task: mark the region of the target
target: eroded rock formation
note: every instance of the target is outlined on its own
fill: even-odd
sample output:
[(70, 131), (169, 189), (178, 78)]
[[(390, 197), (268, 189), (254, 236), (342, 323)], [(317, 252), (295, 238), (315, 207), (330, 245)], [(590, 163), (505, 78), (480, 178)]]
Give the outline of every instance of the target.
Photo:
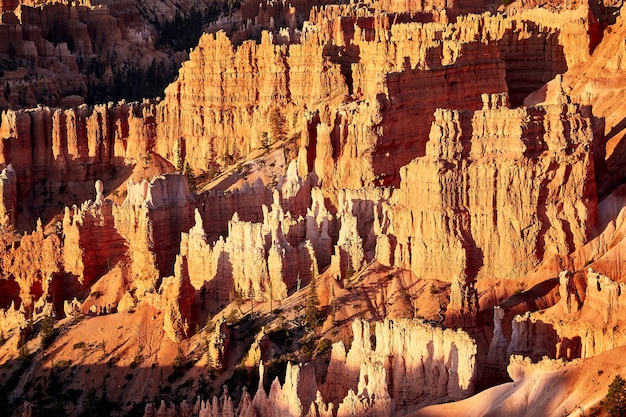
[[(444, 110), (436, 111), (425, 156), (417, 159), (401, 170), (402, 183), (383, 212), (383, 223), (388, 225), (379, 236), (378, 257), (379, 262), (411, 268), (417, 276), (426, 278), (475, 280), (484, 276), (507, 278), (521, 277), (550, 253), (567, 253), (587, 242), (589, 232), (596, 220), (596, 206), (593, 158), (588, 151), (593, 145), (594, 137), (591, 119), (578, 106), (566, 103), (552, 107), (511, 109), (506, 106), (506, 96), (485, 96), (483, 108), (473, 113)], [(572, 206), (562, 204), (564, 200), (577, 202)]]
[[(68, 345), (79, 363), (69, 369), (85, 379), (95, 363), (105, 361), (111, 370), (102, 382), (130, 408), (129, 388), (143, 386), (158, 402), (145, 408), (146, 416), (386, 416), (440, 401), (453, 401), (473, 395), (475, 384), (500, 377), (509, 362), (515, 378), (531, 367), (509, 357), (583, 359), (624, 344), (623, 268), (620, 259), (624, 222), (623, 188), (598, 204), (597, 189), (612, 191), (620, 163), (606, 160), (606, 133), (591, 104), (603, 106), (568, 78), (609, 49), (599, 34), (608, 17), (596, 17), (598, 6), (585, 3), (520, 2), (498, 11), (495, 2), (441, 1), (373, 2), (318, 6), (304, 0), (292, 4), (251, 1), (209, 27), (161, 101), (4, 111), (0, 128), (0, 222), (5, 250), (0, 258), (0, 330), (10, 341), (0, 348), (0, 360), (13, 360), (19, 346), (34, 349), (36, 362), (52, 357), (43, 342), (34, 340), (48, 315), (62, 321), (63, 341), (50, 348), (66, 356)], [(21, 52), (42, 67), (51, 53), (73, 73), (78, 49), (88, 55), (136, 38), (154, 63), (163, 53), (151, 50), (154, 39), (133, 10), (111, 16), (108, 8), (57, 4), (37, 9), (22, 5), (16, 13), (3, 15), (17, 40), (22, 35)], [(86, 322), (111, 323), (121, 316), (138, 318), (146, 329), (138, 353), (114, 337), (73, 348), (67, 335), (85, 331)], [(103, 23), (124, 22), (98, 47), (89, 28), (77, 23), (72, 45), (57, 42), (52, 49), (35, 27), (50, 27), (51, 12), (62, 26), (79, 21), (94, 9)], [(218, 398), (171, 405), (169, 399), (184, 392), (215, 394), (224, 382), (232, 386)], [(264, 390), (265, 369), (287, 363), (285, 379)], [(8, 402), (35, 395), (32, 385), (22, 381)], [(606, 70), (621, 72), (622, 47), (607, 61)], [(262, 371), (254, 397), (239, 388), (254, 384), (258, 362)], [(319, 309), (319, 321), (306, 316), (311, 302)], [(170, 3), (143, 14), (165, 15)], [(349, 350), (337, 340), (348, 341), (351, 322), (354, 337)], [(44, 412), (32, 404), (20, 407), (23, 412)], [(102, 82), (114, 75), (113, 67), (102, 72)], [(316, 277), (316, 300), (311, 287), (302, 291)], [(207, 366), (180, 367), (198, 360)], [(14, 19), (34, 23), (27, 30)], [(80, 367), (89, 357), (89, 372)]]
[[(284, 384), (274, 379), (268, 394), (263, 388), (264, 364), (259, 365), (260, 380), (258, 389), (252, 399), (245, 388), (238, 407), (234, 406), (226, 388), (221, 399), (214, 397), (212, 401), (199, 401), (195, 407), (197, 415), (214, 417), (239, 416), (275, 417), (330, 416), (337, 410), (336, 416), (388, 416), (401, 406), (417, 404), (426, 399), (432, 400), (463, 398), (473, 392), (476, 375), (475, 361), (476, 343), (463, 331), (443, 330), (417, 321), (403, 320), (379, 322), (376, 327), (376, 348), (372, 346), (368, 323), (356, 319), (352, 326), (355, 338), (346, 356), (345, 348), (341, 342), (333, 346), (326, 385), (319, 392), (313, 367), (309, 365), (297, 365), (287, 364)], [(162, 403), (159, 409), (174, 415), (178, 412), (176, 407)], [(155, 416), (155, 405), (147, 406), (144, 416)], [(327, 392), (329, 401), (337, 401), (338, 406), (326, 402), (323, 392)], [(186, 405), (181, 404), (179, 409), (182, 414)]]

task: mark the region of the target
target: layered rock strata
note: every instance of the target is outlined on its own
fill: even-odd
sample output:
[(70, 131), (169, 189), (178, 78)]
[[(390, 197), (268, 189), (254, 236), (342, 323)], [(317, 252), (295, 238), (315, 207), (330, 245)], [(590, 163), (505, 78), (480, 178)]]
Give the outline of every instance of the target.
[[(347, 354), (341, 342), (334, 344), (326, 384), (319, 391), (313, 366), (287, 364), (285, 379), (282, 385), (275, 378), (268, 394), (263, 390), (264, 364), (260, 365), (260, 383), (253, 399), (244, 388), (238, 407), (234, 405), (226, 388), (221, 398), (214, 397), (212, 401), (198, 401), (191, 410), (199, 416), (216, 417), (236, 416), (241, 417), (255, 416), (259, 417), (346, 416), (389, 416), (402, 405), (413, 405), (425, 400), (456, 399), (465, 397), (473, 393), (476, 374), (475, 364), (476, 344), (465, 332), (435, 328), (417, 321), (403, 320), (379, 322), (376, 327), (376, 348), (372, 344), (368, 323), (357, 320), (353, 322), (354, 340)], [(144, 416), (175, 415), (188, 407), (185, 403), (177, 407), (162, 403), (158, 409), (152, 404), (147, 405)], [(325, 402), (326, 398), (336, 402), (338, 406)], [(328, 398), (324, 392), (333, 393)]]
[[(0, 124), (0, 134), (3, 139), (0, 144), (0, 164), (5, 167), (10, 164), (15, 173), (19, 212), (31, 210), (23, 201), (27, 195), (30, 200), (37, 201), (43, 196), (50, 199), (38, 202), (42, 207), (31, 208), (49, 215), (45, 208), (53, 208), (52, 193), (71, 207), (72, 195), (88, 196), (82, 190), (83, 183), (101, 178), (110, 192), (114, 182), (119, 181), (116, 174), (129, 164), (138, 163), (148, 152), (154, 142), (154, 108), (149, 102), (128, 104), (122, 102), (117, 105), (82, 106), (75, 109), (55, 109), (44, 107), (28, 110), (3, 112)], [(4, 200), (11, 198), (12, 189), (3, 190)], [(19, 219), (14, 215), (10, 220), (14, 222)], [(12, 203), (2, 210), (7, 211)]]
[(510, 328), (511, 333), (507, 335), (503, 330), (504, 309), (496, 307), (494, 313), (494, 330), (486, 366), (495, 369), (501, 369), (508, 362), (510, 355), (522, 355), (536, 362), (543, 357), (570, 360), (578, 358), (589, 358), (623, 345), (626, 341), (626, 337), (616, 324), (624, 320), (625, 309), (622, 295), (623, 285), (589, 268), (586, 274), (586, 283), (584, 293), (580, 293), (580, 289), (573, 282), (574, 278), (570, 272), (564, 270), (560, 275), (560, 290), (561, 298), (558, 304), (548, 311), (530, 312), (513, 317)]
[[(568, 103), (546, 107), (510, 109), (506, 104), (506, 97), (485, 95), (483, 108), (473, 113), (442, 109), (436, 112), (425, 155), (401, 169), (402, 184), (383, 211), (384, 223), (377, 248), (377, 259), (384, 264), (400, 266), (411, 270), (419, 277), (450, 280), (455, 277), (472, 280), (487, 276), (503, 278), (520, 277), (536, 265), (549, 253), (567, 253), (587, 242), (589, 232), (596, 220), (596, 206), (593, 158), (589, 151), (595, 141), (591, 118), (578, 106)], [(575, 202), (571, 206), (563, 201)]]
[[(223, 32), (205, 35), (182, 68), (179, 79), (167, 89), (165, 101), (159, 107), (159, 130), (156, 150), (170, 160), (183, 159), (193, 167), (204, 170), (215, 163), (222, 165), (263, 145), (264, 141), (279, 142), (285, 137), (300, 137), (299, 173), (315, 172), (324, 186), (355, 188), (367, 184), (399, 184), (398, 168), (423, 154), (428, 137), (429, 122), (407, 127), (401, 121), (411, 116), (431, 121), (435, 107), (448, 107), (477, 110), (482, 107), (480, 93), (497, 93), (509, 91), (515, 104), (521, 104), (519, 99), (567, 68), (588, 58), (590, 48), (574, 48), (569, 45), (589, 45), (591, 27), (595, 24), (584, 8), (558, 15), (529, 11), (506, 18), (491, 14), (462, 16), (452, 25), (445, 21), (395, 23), (393, 14), (371, 13), (361, 8), (329, 7), (314, 10), (301, 31), (288, 30), (275, 34), (263, 32), (260, 43), (247, 41), (237, 47)], [(355, 157), (368, 163), (357, 165), (350, 163)], [(531, 18), (542, 24), (536, 27), (527, 22)], [(272, 117), (277, 108), (281, 117)]]

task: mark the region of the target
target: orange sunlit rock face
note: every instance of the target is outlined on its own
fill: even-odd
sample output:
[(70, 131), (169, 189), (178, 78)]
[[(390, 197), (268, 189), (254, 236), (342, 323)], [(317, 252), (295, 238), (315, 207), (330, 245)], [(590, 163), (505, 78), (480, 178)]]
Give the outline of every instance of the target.
[(624, 374), (625, 267), (623, 263), (625, 191), (624, 21), (620, 1), (367, 0), (360, 2), (175, 1), (155, 3), (119, 2), (2, 2), (0, 33), (0, 233), (0, 407), (12, 416), (78, 415), (98, 409), (109, 415), (236, 417), (507, 415), (555, 415), (576, 410), (596, 412), (614, 375)]

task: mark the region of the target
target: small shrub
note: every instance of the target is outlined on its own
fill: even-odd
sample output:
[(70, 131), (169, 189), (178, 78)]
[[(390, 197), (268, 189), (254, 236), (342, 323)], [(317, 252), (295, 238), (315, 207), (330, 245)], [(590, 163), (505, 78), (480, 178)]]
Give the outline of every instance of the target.
[(431, 295), (436, 295), (438, 292), (437, 288), (435, 287), (434, 283), (431, 283), (430, 290), (429, 290)]
[(179, 345), (178, 348), (177, 355), (174, 359), (172, 366), (176, 369), (180, 369), (184, 368), (186, 361), (182, 348)]
[(320, 304), (319, 298), (317, 293), (316, 282), (316, 278), (317, 277), (313, 276), (310, 283), (309, 287), (309, 292), (307, 296), (305, 310), (305, 315), (304, 320), (307, 326), (310, 330), (314, 330), (318, 327), (321, 317), (319, 308)]
[(21, 361), (26, 362), (30, 360), (30, 353), (25, 343), (22, 343), (18, 351), (18, 359)]
[(308, 344), (306, 344), (301, 346), (301, 351), (303, 355), (307, 356), (311, 356), (313, 352), (312, 351)]
[(214, 322), (210, 320), (208, 320), (207, 323), (204, 328), (205, 331), (210, 334), (211, 333), (215, 331), (216, 326)]
[(355, 275), (356, 271), (351, 267), (349, 267), (346, 271), (346, 279), (350, 279)]
[(86, 349), (86, 343), (81, 341), (82, 342), (78, 342), (73, 345), (73, 349), (75, 350), (80, 349)]
[(71, 363), (71, 361), (63, 359), (54, 362), (52, 368), (56, 370), (61, 371), (70, 367)]
[(317, 354), (323, 354), (331, 349), (332, 345), (331, 341), (325, 338), (321, 340), (320, 341), (317, 348)]
[(228, 325), (232, 325), (238, 322), (239, 320), (239, 315), (235, 309), (231, 309), (229, 313), (226, 317), (226, 322)]
[(130, 365), (132, 369), (136, 368), (143, 360), (142, 351), (143, 353), (144, 346), (140, 345), (137, 352), (133, 358), (133, 360)]

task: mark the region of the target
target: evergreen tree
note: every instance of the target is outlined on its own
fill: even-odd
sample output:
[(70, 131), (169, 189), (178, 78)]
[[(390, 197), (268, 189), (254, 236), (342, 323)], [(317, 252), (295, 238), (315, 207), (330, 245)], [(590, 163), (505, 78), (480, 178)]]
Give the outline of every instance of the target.
[(43, 347), (47, 347), (50, 343), (54, 337), (54, 324), (53, 319), (50, 315), (46, 315), (42, 321), (40, 333), (41, 341)]
[(282, 115), (277, 107), (274, 107), (270, 112), (269, 118), (270, 130), (270, 140), (275, 142), (283, 140), (285, 136), (285, 120), (283, 115)]
[(609, 387), (608, 392), (603, 403), (603, 407), (611, 416), (616, 417), (626, 415), (626, 380), (619, 375), (617, 375)]
[(319, 308), (320, 304), (319, 298), (317, 292), (316, 282), (316, 278), (317, 277), (313, 276), (310, 283), (309, 288), (309, 292), (306, 299), (305, 312), (305, 323), (309, 329), (314, 330), (318, 326), (320, 318), (320, 312)]

